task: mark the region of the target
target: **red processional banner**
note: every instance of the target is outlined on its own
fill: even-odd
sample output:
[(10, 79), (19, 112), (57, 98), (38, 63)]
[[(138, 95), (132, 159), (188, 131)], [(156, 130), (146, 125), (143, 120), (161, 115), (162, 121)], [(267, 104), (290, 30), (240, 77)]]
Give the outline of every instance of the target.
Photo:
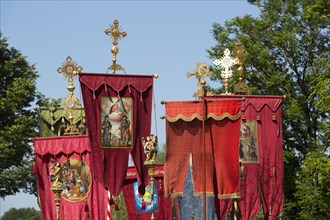
[(145, 185), (148, 181), (146, 169), (143, 164), (145, 158), (141, 138), (150, 135), (151, 125), (152, 92), (153, 84), (153, 76), (149, 75), (109, 74), (80, 73), (79, 78), (81, 86), (84, 105), (89, 136), (91, 142), (92, 164), (96, 181), (102, 184), (115, 196), (119, 195), (124, 182), (127, 171), (129, 153), (132, 157), (137, 171), (137, 178), (140, 190), (144, 191)]
[[(194, 188), (194, 192), (202, 194), (204, 191), (204, 179), (206, 184), (206, 193), (211, 195), (215, 194), (220, 198), (237, 198), (239, 194), (239, 154), (238, 150), (240, 129), (241, 101), (240, 99), (231, 100), (227, 99), (223, 100), (220, 99), (214, 100), (205, 99), (205, 106), (202, 101), (192, 101), (166, 102), (166, 145), (165, 182), (165, 195), (177, 196), (182, 194), (187, 171), (190, 159), (192, 163), (192, 176)], [(206, 118), (204, 129), (202, 120), (204, 113)]]
[(34, 138), (34, 147), (36, 159), (34, 169), (34, 174), (36, 175), (40, 205), (42, 215), (42, 219), (56, 219), (56, 211), (53, 191), (51, 189), (51, 185), (58, 183), (64, 187), (61, 194), (60, 209), (60, 219), (88, 219), (89, 216), (92, 219), (106, 219), (107, 213), (107, 192), (102, 185), (93, 181), (92, 173), (90, 148), (89, 141), (87, 136), (64, 136), (60, 137)]
[[(123, 189), (123, 193), (126, 205), (127, 214), (129, 220), (141, 220), (150, 219), (152, 211), (151, 195), (151, 191), (149, 184), (146, 188), (146, 192), (143, 196), (138, 192), (137, 185), (137, 175), (135, 167), (129, 167), (128, 170), (127, 175)], [(161, 219), (165, 220), (169, 219), (173, 219), (174, 215), (178, 219), (177, 205), (174, 201), (173, 204), (171, 198), (165, 198), (164, 193), (164, 182), (163, 178), (164, 172), (164, 165), (156, 165), (155, 170), (154, 195), (153, 199), (154, 215), (155, 219)]]
[[(240, 142), (240, 159), (243, 164), (242, 177), (240, 181), (240, 198), (238, 201), (240, 216), (242, 220), (246, 220), (250, 219), (257, 214), (260, 208), (260, 201), (262, 204), (265, 219), (274, 219), (282, 212), (284, 199), (283, 182), (283, 168), (282, 129), (282, 124), (281, 105), (283, 96), (257, 96), (247, 95), (242, 103), (242, 118)], [(244, 96), (232, 96), (239, 98)], [(227, 96), (220, 96), (219, 97), (224, 98)]]

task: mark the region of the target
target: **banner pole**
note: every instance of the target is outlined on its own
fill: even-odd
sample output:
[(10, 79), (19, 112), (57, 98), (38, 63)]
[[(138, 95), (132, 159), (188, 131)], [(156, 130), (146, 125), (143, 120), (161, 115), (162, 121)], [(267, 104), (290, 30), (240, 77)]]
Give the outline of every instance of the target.
[(203, 210), (204, 216), (203, 214), (203, 219), (206, 220), (206, 155), (205, 136), (205, 127), (206, 115), (206, 111), (205, 94), (206, 96), (205, 85), (206, 83), (203, 79), (201, 82), (203, 94), (202, 95), (202, 106), (203, 110), (202, 121), (202, 136), (203, 154), (203, 172), (204, 176), (203, 185)]
[(111, 220), (111, 215), (112, 217), (111, 212), (111, 194), (109, 190), (108, 191), (108, 195), (107, 210), (107, 220)]

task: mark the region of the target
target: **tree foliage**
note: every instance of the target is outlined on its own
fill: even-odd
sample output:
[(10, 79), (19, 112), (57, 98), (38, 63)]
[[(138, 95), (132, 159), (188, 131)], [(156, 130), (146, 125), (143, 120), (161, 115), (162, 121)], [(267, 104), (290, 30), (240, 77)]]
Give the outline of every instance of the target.
[(18, 192), (22, 189), (31, 192), (35, 192), (33, 185), (35, 181), (31, 173), (32, 157), (32, 142), (28, 139), (36, 136), (36, 130), (38, 123), (36, 112), (30, 106), (39, 96), (36, 90), (36, 80), (38, 76), (34, 66), (30, 66), (25, 57), (19, 51), (12, 47), (10, 49), (7, 42), (8, 38), (3, 38), (0, 32), (0, 76), (1, 80), (0, 87), (0, 159), (0, 197), (4, 197), (8, 195), (12, 195)]
[[(329, 46), (330, 38), (329, 32), (330, 18), (330, 2), (326, 0), (286, 0), (282, 1), (260, 0), (248, 0), (261, 10), (259, 16), (246, 15), (242, 17), (236, 17), (222, 25), (215, 23), (211, 32), (217, 44), (207, 51), (212, 59), (219, 58), (222, 54), (226, 47), (235, 52), (235, 45), (239, 40), (247, 52), (244, 62), (244, 79), (250, 87), (252, 94), (277, 95), (285, 95), (286, 97), (283, 102), (283, 137), (285, 152), (285, 210), (290, 219), (296, 219), (296, 215), (305, 207), (300, 207), (295, 196), (297, 192), (304, 188), (297, 188), (295, 177), (298, 173), (307, 153), (313, 151), (323, 154), (329, 149), (330, 136), (329, 109), (330, 94), (329, 90), (330, 76)], [(220, 72), (213, 68), (212, 80), (220, 80)]]
[(23, 208), (15, 209), (17, 208), (12, 208), (5, 212), (1, 219), (2, 220), (41, 220), (41, 216), (40, 211), (37, 211), (33, 208)]
[(299, 206), (301, 210), (299, 213), (300, 219), (314, 219), (325, 220), (330, 219), (330, 201), (329, 197), (330, 193), (330, 162), (329, 158), (325, 155), (321, 153), (317, 152), (311, 152), (307, 154), (297, 179), (297, 191), (295, 195), (298, 201)]

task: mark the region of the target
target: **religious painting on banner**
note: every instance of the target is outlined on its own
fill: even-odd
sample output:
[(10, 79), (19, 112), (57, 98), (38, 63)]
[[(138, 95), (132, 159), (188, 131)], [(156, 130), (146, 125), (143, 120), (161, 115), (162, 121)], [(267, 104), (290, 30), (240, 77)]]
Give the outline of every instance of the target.
[(259, 154), (258, 147), (258, 142), (257, 125), (257, 121), (255, 120), (244, 120), (241, 122), (240, 133), (240, 160), (245, 163), (258, 163), (259, 161), (258, 152)]
[(119, 97), (101, 96), (101, 103), (100, 107), (101, 115), (100, 113), (101, 121), (101, 139), (101, 148), (131, 148), (133, 145), (133, 114), (131, 110), (133, 107), (133, 99), (130, 97)]
[[(138, 184), (136, 180), (133, 185), (134, 189), (134, 198), (135, 202), (136, 212), (152, 212), (152, 189), (150, 185), (150, 184), (146, 187), (144, 195), (141, 195), (138, 190)], [(154, 205), (154, 211), (158, 211), (158, 197), (157, 182), (155, 182), (153, 191), (154, 191), (153, 199)]]
[[(59, 178), (61, 182), (65, 187), (61, 194), (64, 199), (70, 202), (82, 201), (87, 197), (91, 189), (92, 179), (90, 169), (85, 162), (80, 160), (76, 158), (70, 158), (69, 160), (65, 161), (60, 165), (60, 169)], [(56, 168), (56, 163), (50, 167), (50, 173)], [(51, 177), (51, 181), (53, 177), (51, 174), (50, 179)]]

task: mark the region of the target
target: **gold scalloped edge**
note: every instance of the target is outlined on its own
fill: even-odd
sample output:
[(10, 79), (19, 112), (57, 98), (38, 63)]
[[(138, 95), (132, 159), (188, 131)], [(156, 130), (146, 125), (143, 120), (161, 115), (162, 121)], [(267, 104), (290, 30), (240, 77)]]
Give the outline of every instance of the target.
[(207, 118), (212, 118), (216, 120), (223, 120), (224, 118), (228, 118), (232, 120), (236, 120), (240, 118), (242, 113), (240, 112), (235, 115), (233, 115), (227, 112), (223, 113), (222, 115), (218, 116), (213, 113), (208, 113)]
[[(171, 117), (166, 114), (166, 120), (170, 122), (175, 122), (179, 120), (180, 119), (184, 120), (182, 121), (190, 122), (196, 118), (201, 121), (203, 120), (203, 117), (197, 113), (193, 113), (190, 117), (187, 117), (182, 114), (178, 114), (177, 116), (173, 117)], [(227, 112), (226, 112), (219, 116), (218, 116), (213, 113), (209, 113), (207, 114), (207, 118), (212, 118), (216, 120), (223, 120), (224, 118), (228, 118), (231, 120), (236, 120), (240, 118), (241, 116), (241, 112), (235, 115), (233, 115)]]
[(180, 119), (184, 120), (182, 121), (190, 122), (196, 118), (202, 121), (203, 119), (203, 117), (197, 113), (192, 114), (190, 117), (188, 117), (184, 116), (183, 114), (179, 114), (173, 118), (169, 116), (166, 113), (166, 120), (170, 121), (171, 122), (175, 122), (179, 120)]

